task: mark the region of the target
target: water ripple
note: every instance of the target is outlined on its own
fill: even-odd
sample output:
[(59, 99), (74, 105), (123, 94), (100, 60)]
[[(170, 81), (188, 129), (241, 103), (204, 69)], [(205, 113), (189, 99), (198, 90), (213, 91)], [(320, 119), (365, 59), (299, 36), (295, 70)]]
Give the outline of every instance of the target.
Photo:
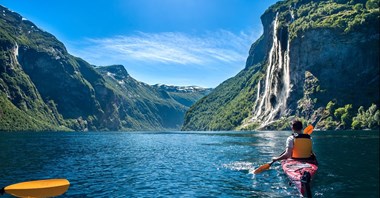
[[(300, 197), (294, 186), (289, 186), (287, 178), (282, 171), (279, 163), (273, 164), (269, 170), (257, 175), (252, 174), (252, 170), (269, 161), (271, 157), (282, 152), (286, 138), (290, 132), (150, 132), (125, 133), (104, 133), (1, 133), (0, 146), (0, 157), (2, 161), (0, 165), (0, 185), (4, 186), (14, 183), (36, 179), (55, 178), (67, 178), (71, 183), (69, 190), (63, 197)], [(341, 139), (335, 137), (340, 136), (330, 132), (312, 134), (315, 139), (314, 149), (320, 161), (319, 171), (313, 183), (313, 192), (316, 197), (378, 197), (379, 192), (372, 189), (378, 189), (379, 178), (378, 135), (362, 133), (356, 138), (345, 137)], [(360, 156), (361, 160), (352, 160), (352, 156)], [(362, 147), (363, 143), (373, 146)], [(339, 150), (335, 148), (351, 148)], [(333, 138), (323, 138), (329, 135)], [(350, 132), (344, 136), (350, 136)]]

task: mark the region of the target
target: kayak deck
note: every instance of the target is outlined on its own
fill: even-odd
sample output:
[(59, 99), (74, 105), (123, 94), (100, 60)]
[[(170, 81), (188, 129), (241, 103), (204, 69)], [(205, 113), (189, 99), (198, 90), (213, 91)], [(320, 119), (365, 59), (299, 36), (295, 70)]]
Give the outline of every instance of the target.
[(310, 182), (316, 173), (318, 169), (317, 163), (316, 160), (306, 160), (286, 159), (288, 160), (284, 160), (280, 163), (282, 164), (282, 168), (290, 180), (296, 187), (300, 193), (304, 196), (311, 197)]

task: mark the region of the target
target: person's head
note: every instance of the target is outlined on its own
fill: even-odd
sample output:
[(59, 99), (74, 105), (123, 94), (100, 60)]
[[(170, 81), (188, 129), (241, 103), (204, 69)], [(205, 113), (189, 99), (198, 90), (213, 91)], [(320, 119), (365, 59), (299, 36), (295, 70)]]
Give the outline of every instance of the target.
[(295, 131), (301, 131), (303, 127), (302, 124), (302, 122), (298, 120), (294, 120), (292, 123), (292, 130)]

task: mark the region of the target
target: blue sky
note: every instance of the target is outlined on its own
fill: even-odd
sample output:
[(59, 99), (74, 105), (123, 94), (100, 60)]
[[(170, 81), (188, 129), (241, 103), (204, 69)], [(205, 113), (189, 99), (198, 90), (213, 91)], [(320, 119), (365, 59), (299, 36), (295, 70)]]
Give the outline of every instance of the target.
[(204, 87), (215, 87), (229, 78), (234, 76), (244, 68), (250, 46), (262, 33), (260, 17), (268, 7), (279, 0), (106, 0), (91, 1), (87, 0), (56, 0), (52, 1), (40, 0), (27, 1), (1, 0), (2, 5), (20, 14), (25, 18), (33, 22), (40, 28), (51, 33), (64, 43), (70, 53), (98, 66), (117, 64), (123, 64), (131, 76), (137, 80), (150, 84), (187, 85), (196, 85)]

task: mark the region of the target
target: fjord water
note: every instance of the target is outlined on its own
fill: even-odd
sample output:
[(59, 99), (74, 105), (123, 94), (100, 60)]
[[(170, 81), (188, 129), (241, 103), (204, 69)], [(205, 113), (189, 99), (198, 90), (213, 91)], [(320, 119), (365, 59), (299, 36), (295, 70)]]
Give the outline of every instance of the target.
[[(52, 178), (67, 178), (71, 183), (69, 190), (61, 197), (299, 197), (295, 188), (288, 185), (288, 181), (278, 162), (272, 165), (271, 169), (258, 175), (252, 175), (253, 169), (270, 160), (272, 156), (282, 152), (286, 137), (292, 132), (286, 131), (282, 132), (269, 131), (265, 132), (156, 132), (56, 133), (0, 133), (0, 187), (24, 181)], [(315, 197), (379, 197), (379, 131), (342, 131), (328, 132), (316, 131), (312, 134), (314, 141), (314, 149), (319, 161), (319, 170), (312, 184), (312, 190)]]

